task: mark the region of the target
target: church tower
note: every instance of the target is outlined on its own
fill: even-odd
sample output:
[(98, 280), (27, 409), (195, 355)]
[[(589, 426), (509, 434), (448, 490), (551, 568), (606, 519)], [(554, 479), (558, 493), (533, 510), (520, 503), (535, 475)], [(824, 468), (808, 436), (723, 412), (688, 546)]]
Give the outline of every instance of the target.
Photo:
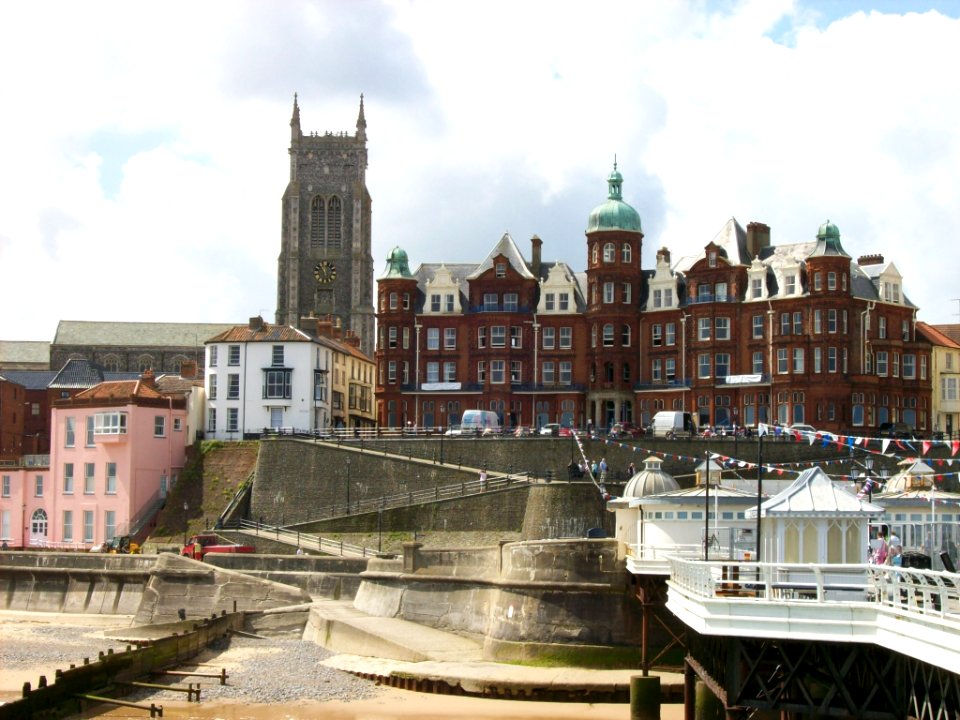
[(347, 132), (302, 133), (300, 123), (300, 108), (295, 94), (291, 121), (290, 160), (290, 179), (282, 200), (281, 250), (278, 261), (278, 286), (276, 320), (277, 324), (298, 326), (302, 317), (330, 315), (338, 319), (342, 328), (351, 330), (361, 339), (361, 350), (371, 358), (374, 349), (373, 264), (371, 245), (371, 200), (365, 181), (367, 162), (367, 141), (363, 99), (361, 95), (355, 135)]

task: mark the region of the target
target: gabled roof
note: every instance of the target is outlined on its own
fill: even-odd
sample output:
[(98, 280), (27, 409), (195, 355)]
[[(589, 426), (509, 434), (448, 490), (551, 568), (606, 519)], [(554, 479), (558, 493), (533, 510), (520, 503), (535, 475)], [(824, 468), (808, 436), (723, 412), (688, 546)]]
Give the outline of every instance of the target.
[(248, 325), (233, 326), (206, 340), (204, 344), (221, 343), (266, 342), (311, 342), (312, 338), (307, 334), (291, 326), (270, 324), (265, 322), (259, 327), (252, 328)]
[[(793, 514), (791, 515), (846, 516), (852, 515), (873, 516), (883, 514), (883, 508), (859, 498), (831, 480), (821, 468), (813, 467), (801, 473), (793, 483), (780, 493), (761, 504), (762, 516)], [(756, 517), (756, 508), (746, 510), (746, 517)]]
[(960, 343), (947, 335), (938, 328), (947, 326), (934, 326), (918, 320), (916, 327), (922, 337), (935, 345), (947, 347), (955, 349), (960, 349)]
[(109, 401), (113, 402), (129, 400), (146, 399), (154, 400), (163, 398), (164, 395), (152, 387), (143, 379), (131, 380), (107, 381), (98, 384), (77, 394), (74, 399), (80, 401)]
[[(750, 258), (746, 248), (747, 233), (732, 216), (719, 231), (712, 241), (718, 248), (723, 256), (733, 265), (750, 265)], [(705, 248), (696, 254), (680, 257), (673, 267), (674, 272), (686, 273), (694, 264), (706, 257), (706, 252)]]
[(520, 251), (508, 232), (504, 234), (488, 255), (467, 278), (467, 280), (475, 279), (485, 272), (493, 268), (494, 258), (500, 255), (504, 255), (512, 267), (523, 277), (529, 279), (535, 279)]
[(70, 358), (47, 386), (50, 388), (67, 389), (88, 388), (107, 380), (138, 379), (140, 372), (107, 372), (99, 365), (85, 358)]
[(960, 324), (937, 324), (935, 327), (946, 336), (959, 343), (960, 343)]
[(50, 343), (45, 341), (6, 341), (0, 340), (0, 366), (7, 365), (37, 365), (48, 366), (50, 357)]
[(148, 346), (167, 347), (195, 347), (211, 336), (229, 329), (232, 324), (204, 323), (115, 322), (83, 321), (67, 321), (63, 320), (59, 322), (54, 341), (54, 345), (87, 345), (144, 347)]
[(22, 386), (27, 390), (45, 390), (56, 376), (58, 371), (44, 370), (4, 370), (0, 374), (8, 380)]

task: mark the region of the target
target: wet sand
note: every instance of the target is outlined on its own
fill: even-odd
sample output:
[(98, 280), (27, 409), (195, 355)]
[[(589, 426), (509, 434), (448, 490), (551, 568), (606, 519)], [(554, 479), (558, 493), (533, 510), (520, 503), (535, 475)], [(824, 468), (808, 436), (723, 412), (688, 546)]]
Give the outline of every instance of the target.
[[(454, 717), (474, 720), (629, 720), (629, 704), (549, 703), (432, 695), (388, 688), (375, 699), (341, 702), (270, 705), (252, 705), (223, 703), (209, 704), (163, 703), (164, 717), (180, 720), (406, 720), (413, 717), (422, 720), (443, 720)], [(112, 710), (75, 716), (86, 718), (144, 718), (144, 711), (116, 708)], [(682, 707), (677, 705), (664, 705), (661, 712), (661, 720), (682, 720)]]

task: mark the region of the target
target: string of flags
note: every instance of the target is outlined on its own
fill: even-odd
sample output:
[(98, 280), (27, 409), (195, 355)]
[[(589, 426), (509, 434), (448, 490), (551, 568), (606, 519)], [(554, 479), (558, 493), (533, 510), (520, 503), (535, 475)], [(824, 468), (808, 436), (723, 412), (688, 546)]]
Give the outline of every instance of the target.
[[(830, 433), (789, 430), (780, 427), (759, 424), (758, 435), (773, 435), (797, 441), (821, 442), (824, 448), (847, 449), (855, 447), (867, 454), (900, 457), (895, 451), (887, 452), (893, 446), (906, 452), (915, 452), (910, 441), (884, 438), (863, 438), (834, 435)], [(621, 442), (616, 440), (591, 434), (589, 438), (607, 445), (675, 461), (697, 464), (703, 460), (702, 456), (688, 456)], [(779, 475), (786, 473), (799, 474), (803, 469), (850, 463), (850, 457), (845, 458), (779, 463), (763, 463), (763, 471)], [(934, 443), (952, 448), (951, 458), (921, 458), (927, 465), (952, 468), (955, 461), (960, 467), (960, 458), (954, 458), (960, 448), (960, 441), (924, 441), (923, 454), (927, 454)], [(711, 453), (711, 460), (726, 467), (753, 471), (759, 467), (757, 463), (717, 453)], [(867, 494), (878, 486), (873, 478), (845, 474), (837, 475), (830, 474), (830, 478), (847, 481), (864, 481), (864, 489)], [(960, 471), (935, 472), (932, 479), (941, 483), (948, 478), (960, 475)], [(581, 439), (582, 435), (576, 432), (575, 437), (580, 454), (589, 470), (590, 466)], [(922, 461), (917, 457), (903, 456), (905, 460)], [(869, 443), (880, 444), (880, 450), (870, 448)]]

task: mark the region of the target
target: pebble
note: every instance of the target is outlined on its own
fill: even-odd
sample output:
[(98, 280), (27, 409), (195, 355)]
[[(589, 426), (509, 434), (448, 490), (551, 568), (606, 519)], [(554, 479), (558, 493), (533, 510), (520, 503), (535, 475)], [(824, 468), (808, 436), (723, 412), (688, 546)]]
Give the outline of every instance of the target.
[[(218, 672), (221, 667), (227, 667), (227, 685), (221, 685), (216, 678), (159, 677), (143, 678), (151, 682), (185, 685), (189, 682), (201, 683), (201, 702), (220, 700), (263, 704), (331, 700), (350, 701), (371, 698), (380, 691), (375, 684), (320, 663), (334, 654), (314, 643), (301, 641), (298, 637), (277, 635), (258, 639), (234, 635), (219, 639), (209, 646), (214, 655), (206, 661), (213, 666), (197, 668), (205, 672)], [(50, 667), (48, 682), (53, 682), (55, 668), (68, 669), (70, 664), (82, 665), (84, 656), (95, 662), (100, 651), (123, 652), (128, 644), (104, 639), (99, 629), (81, 626), (24, 623), (7, 625), (11, 636), (0, 644), (0, 668), (31, 667)], [(186, 694), (178, 692), (137, 688), (124, 698), (134, 702), (186, 701)], [(239, 650), (236, 656), (217, 666), (217, 654), (229, 650)], [(193, 669), (188, 663), (179, 669)]]

